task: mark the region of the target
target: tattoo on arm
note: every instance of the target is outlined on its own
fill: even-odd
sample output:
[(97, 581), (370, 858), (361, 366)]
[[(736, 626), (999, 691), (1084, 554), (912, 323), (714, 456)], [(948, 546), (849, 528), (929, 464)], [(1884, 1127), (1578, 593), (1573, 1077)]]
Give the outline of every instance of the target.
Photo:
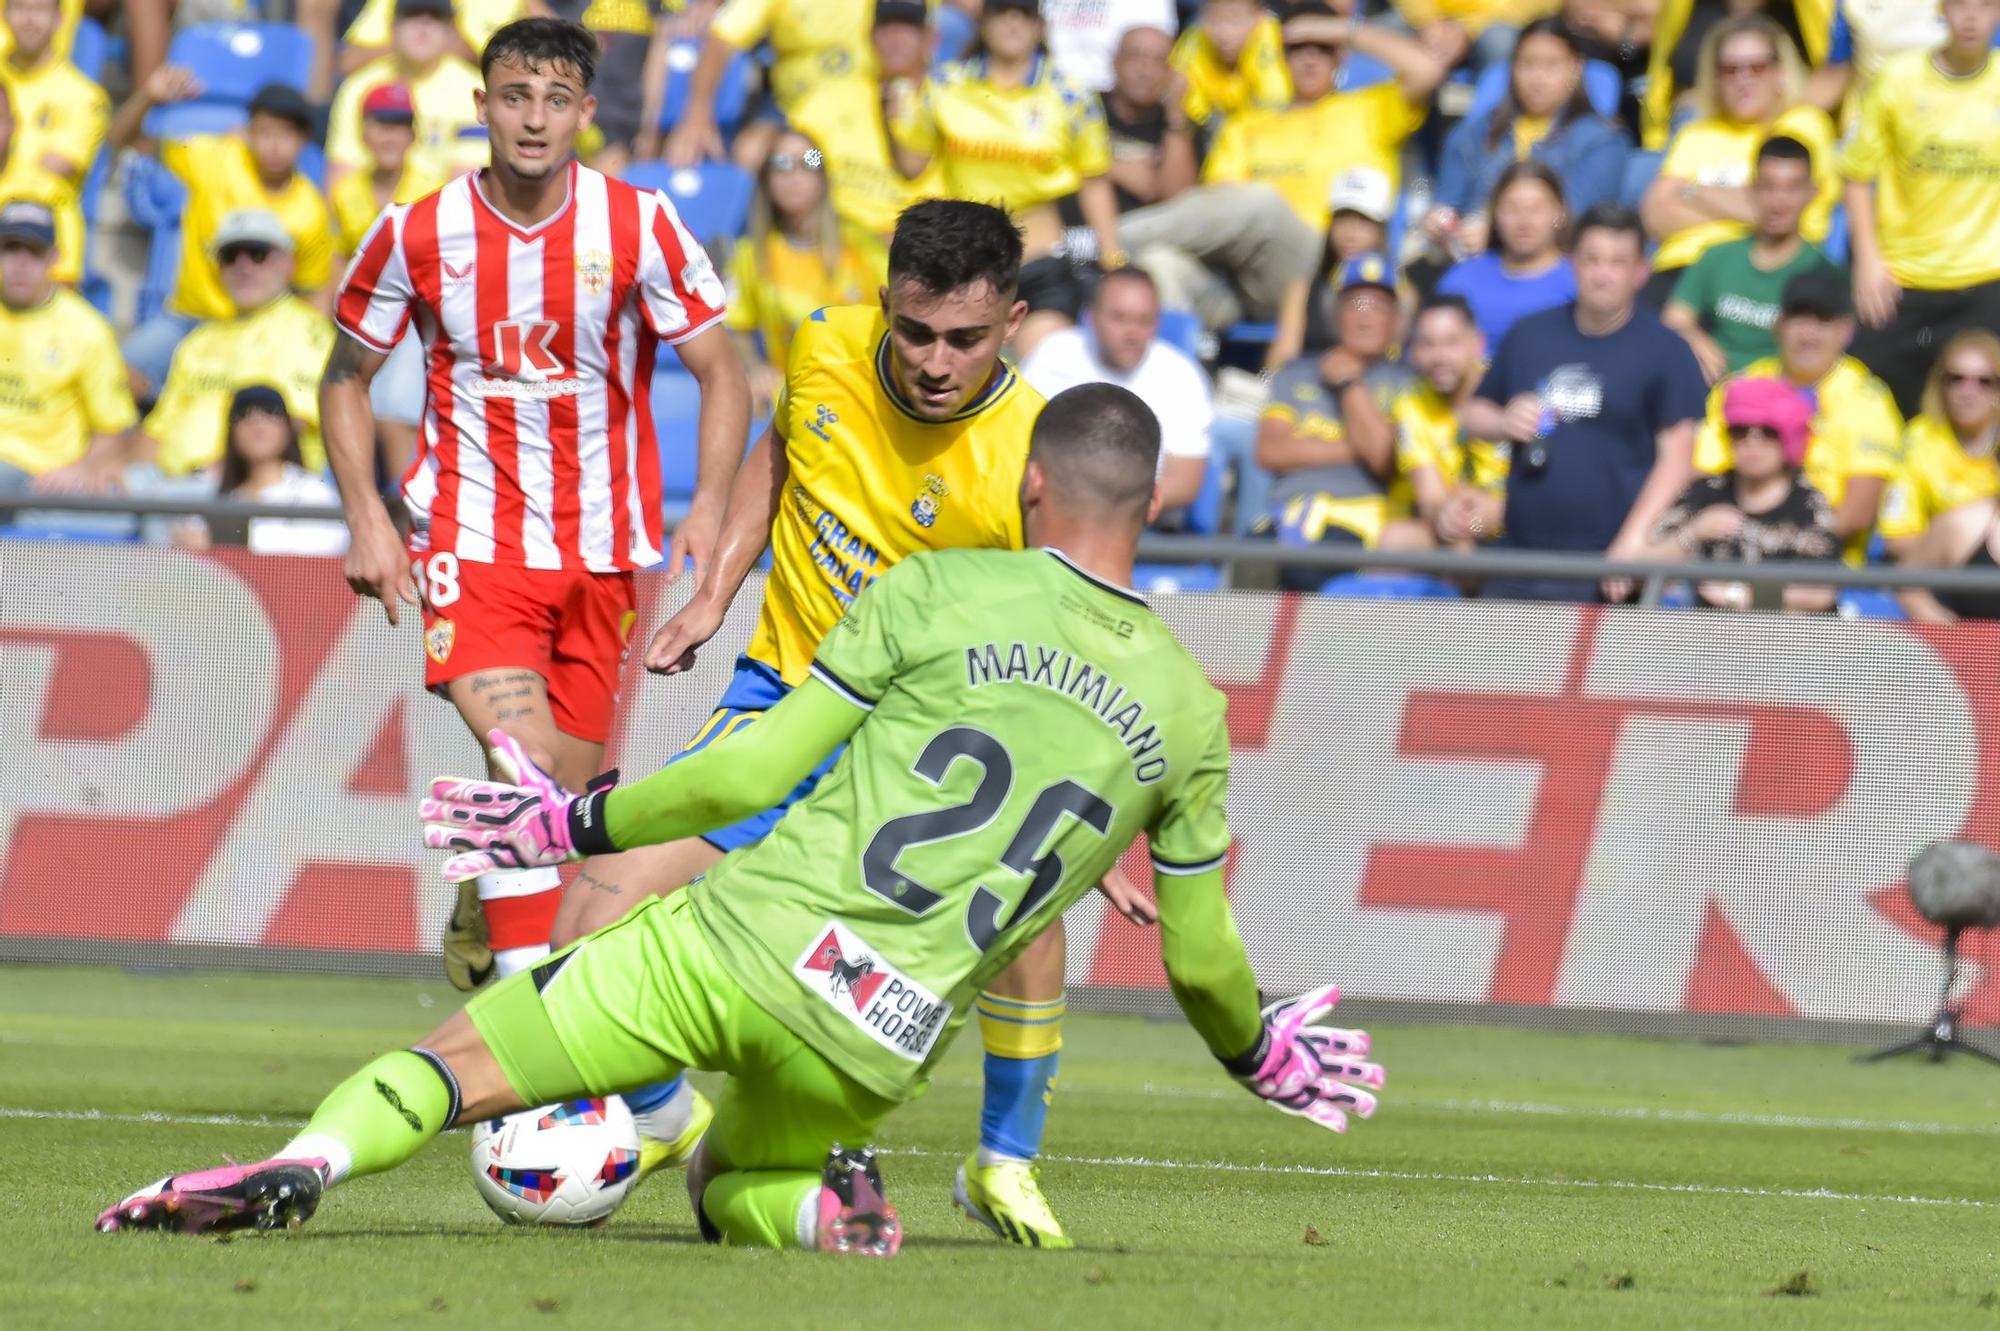
[(335, 336), (334, 345), (322, 376), (322, 387), (337, 385), (355, 379), (360, 375), (368, 350), (353, 337), (343, 334)]

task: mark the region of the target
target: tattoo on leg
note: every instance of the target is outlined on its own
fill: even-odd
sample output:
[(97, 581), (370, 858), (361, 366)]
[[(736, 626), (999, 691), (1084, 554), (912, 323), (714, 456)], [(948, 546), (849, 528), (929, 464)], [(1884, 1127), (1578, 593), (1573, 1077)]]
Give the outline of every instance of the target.
[(623, 889), (617, 885), (594, 875), (587, 868), (579, 871), (575, 884), (592, 891), (614, 896), (623, 896)]

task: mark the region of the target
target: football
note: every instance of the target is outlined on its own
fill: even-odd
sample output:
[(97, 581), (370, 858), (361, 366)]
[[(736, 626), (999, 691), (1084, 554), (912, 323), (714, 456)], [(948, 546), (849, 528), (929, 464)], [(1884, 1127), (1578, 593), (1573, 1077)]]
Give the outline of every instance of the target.
[(498, 1217), (507, 1223), (581, 1226), (601, 1223), (616, 1211), (637, 1182), (640, 1145), (637, 1125), (622, 1099), (591, 1098), (537, 1108), (478, 1124), (472, 1134), (471, 1169), (480, 1196)]

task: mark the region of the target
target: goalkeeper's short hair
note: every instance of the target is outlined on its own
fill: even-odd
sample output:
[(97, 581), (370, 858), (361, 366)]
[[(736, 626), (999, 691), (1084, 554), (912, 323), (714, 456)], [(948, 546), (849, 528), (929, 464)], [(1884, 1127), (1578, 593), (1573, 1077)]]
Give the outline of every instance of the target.
[(1031, 434), (1030, 455), (1049, 475), (1063, 501), (1077, 507), (1100, 510), (1108, 515), (1135, 516), (1143, 525), (1154, 491), (1161, 439), (1160, 423), (1145, 402), (1127, 389), (1107, 383), (1092, 383), (1069, 388), (1049, 400), (1037, 419)]

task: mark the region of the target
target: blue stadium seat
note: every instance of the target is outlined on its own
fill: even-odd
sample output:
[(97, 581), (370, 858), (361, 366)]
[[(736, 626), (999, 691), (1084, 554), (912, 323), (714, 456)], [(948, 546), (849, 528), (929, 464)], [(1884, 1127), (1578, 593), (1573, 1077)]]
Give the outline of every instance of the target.
[(90, 79), (100, 82), (110, 45), (110, 39), (103, 26), (93, 19), (87, 17), (80, 20), (72, 40), (71, 62)]
[(1148, 594), (1167, 592), (1217, 591), (1223, 587), (1220, 566), (1209, 564), (1163, 564), (1141, 563), (1134, 566), (1133, 585), (1136, 590)]
[[(1604, 117), (1616, 117), (1623, 83), (1616, 68), (1602, 61), (1591, 60), (1585, 63), (1583, 81), (1586, 94), (1593, 108)], [(1465, 118), (1472, 119), (1487, 114), (1499, 105), (1507, 89), (1510, 72), (1509, 66), (1503, 64), (1487, 67), (1475, 83), (1472, 101)]]
[(1459, 599), (1460, 593), (1451, 585), (1426, 575), (1394, 572), (1356, 571), (1335, 576), (1321, 586), (1321, 595), (1354, 599), (1400, 600)]
[(1881, 588), (1848, 588), (1840, 593), (1837, 604), (1838, 613), (1845, 618), (1891, 621), (1905, 621), (1908, 617), (1893, 591)]
[(705, 247), (735, 238), (743, 230), (754, 186), (753, 177), (730, 162), (706, 162), (695, 168), (674, 169), (659, 161), (633, 163), (624, 174), (627, 182), (640, 189), (661, 190), (672, 200), (685, 226)]
[[(699, 59), (700, 45), (699, 41), (683, 39), (670, 46), (667, 59), (668, 77), (659, 123), (661, 130), (670, 129), (679, 122), (685, 110), (693, 74)], [(717, 124), (726, 135), (741, 121), (747, 105), (751, 59), (747, 54), (737, 53), (727, 64), (717, 88), (713, 109)]]
[(189, 68), (202, 84), (202, 99), (247, 104), (259, 89), (270, 83), (281, 83), (303, 90), (309, 81), (314, 52), (312, 37), (302, 29), (289, 23), (216, 23), (191, 26), (177, 33), (167, 55), (168, 63)]
[(1179, 310), (1161, 310), (1156, 336), (1159, 340), (1180, 350), (1197, 360), (1201, 358), (1202, 329), (1199, 317), (1191, 311)]
[(1336, 87), (1338, 91), (1347, 92), (1357, 91), (1392, 81), (1395, 77), (1394, 73), (1385, 63), (1351, 49), (1337, 76)]
[(935, 35), (932, 68), (934, 74), (942, 71), (944, 67), (962, 58), (973, 42), (977, 29), (977, 21), (962, 10), (947, 4), (937, 6), (932, 13), (932, 27)]
[(684, 515), (695, 490), (696, 466), (696, 431), (699, 412), (699, 391), (695, 378), (674, 359), (664, 357), (655, 371), (652, 386), (653, 419), (660, 458), (664, 508), (671, 519)]
[(327, 163), (324, 150), (318, 143), (308, 142), (301, 151), (297, 164), (297, 171), (304, 176), (317, 188), (324, 192), (326, 188)]

